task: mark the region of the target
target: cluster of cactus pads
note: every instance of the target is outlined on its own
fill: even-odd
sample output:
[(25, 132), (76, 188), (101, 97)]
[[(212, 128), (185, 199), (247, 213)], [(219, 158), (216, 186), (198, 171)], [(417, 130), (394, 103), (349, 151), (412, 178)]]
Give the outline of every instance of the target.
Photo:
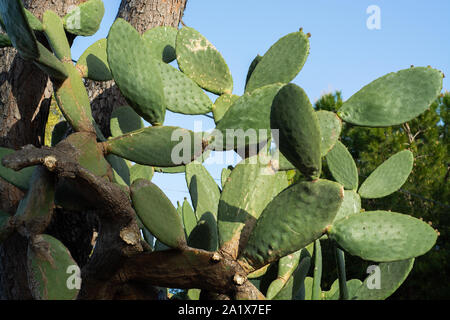
[[(192, 28), (155, 27), (141, 35), (124, 19), (116, 19), (107, 38), (97, 41), (73, 65), (67, 33), (86, 36), (96, 32), (104, 13), (103, 1), (89, 0), (63, 18), (50, 11), (45, 12), (41, 21), (25, 10), (20, 0), (0, 0), (1, 26), (6, 33), (0, 36), (1, 46), (14, 46), (21, 57), (36, 64), (52, 78), (58, 105), (67, 121), (55, 127), (52, 138), (52, 146), (67, 142), (76, 150), (75, 159), (81, 166), (95, 175), (120, 186), (130, 199), (144, 239), (153, 251), (173, 249), (181, 251), (194, 248), (221, 253), (239, 264), (245, 273), (236, 283), (249, 280), (268, 299), (385, 299), (399, 287), (412, 269), (414, 258), (424, 254), (434, 246), (438, 234), (429, 224), (405, 214), (385, 211), (363, 211), (360, 198), (372, 199), (386, 196), (398, 190), (405, 182), (413, 167), (413, 155), (408, 149), (393, 155), (360, 184), (357, 167), (350, 153), (339, 139), (343, 121), (356, 126), (381, 127), (397, 125), (415, 118), (426, 110), (442, 91), (443, 73), (430, 67), (413, 67), (386, 75), (372, 82), (348, 99), (337, 113), (315, 110), (304, 90), (291, 82), (301, 70), (309, 53), (309, 35), (300, 30), (282, 37), (262, 56), (258, 55), (250, 65), (243, 96), (234, 95), (232, 76), (222, 56), (208, 40)], [(41, 221), (49, 220), (54, 206), (82, 207), (68, 179), (62, 184), (41, 165), (14, 171), (6, 167), (8, 157), (14, 150), (0, 148), (0, 176), (27, 193), (14, 216), (0, 212), (0, 241), (4, 240), (16, 229), (30, 239), (28, 274), (35, 299), (75, 299), (79, 291), (66, 287), (67, 267), (76, 264), (69, 252), (60, 241), (43, 233)], [(211, 151), (234, 150), (251, 146), (251, 141), (240, 141), (229, 135), (230, 129), (268, 131), (266, 136), (260, 135), (255, 143), (259, 146), (271, 138), (271, 129), (279, 129), (278, 150), (274, 152), (263, 148), (222, 172), (222, 183), (219, 187), (202, 164)], [(129, 105), (114, 110), (111, 120), (112, 137), (105, 139), (93, 118), (83, 78), (99, 81), (114, 80)], [(193, 208), (186, 199), (176, 209), (162, 191), (150, 181), (154, 173), (185, 173)], [(198, 132), (163, 125), (166, 110), (187, 115), (213, 113), (216, 129), (221, 135)], [(382, 287), (371, 290), (365, 281), (346, 279), (345, 254), (354, 255), (378, 265)], [(329, 292), (321, 290), (322, 259), (320, 241), (330, 241), (334, 246), (339, 277)], [(171, 155), (181, 140), (173, 141), (173, 133), (182, 131), (182, 137), (192, 139), (191, 149), (182, 162), (174, 161)], [(191, 288), (182, 295), (178, 294), (173, 298), (199, 299), (200, 288)], [(335, 182), (321, 178), (323, 159), (327, 163)], [(35, 31), (46, 35), (51, 51), (37, 40)], [(294, 169), (301, 173), (302, 179), (294, 184), (289, 177)], [(68, 124), (76, 132), (66, 138), (61, 135)], [(205, 91), (219, 95), (213, 104)], [(270, 157), (268, 161), (251, 161), (262, 157)], [(142, 119), (152, 125), (146, 128)], [(169, 63), (176, 60), (178, 68)]]

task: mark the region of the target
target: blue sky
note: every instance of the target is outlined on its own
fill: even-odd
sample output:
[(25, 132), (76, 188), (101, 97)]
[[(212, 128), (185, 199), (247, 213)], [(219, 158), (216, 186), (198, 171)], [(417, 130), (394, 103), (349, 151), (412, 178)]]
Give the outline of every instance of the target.
[[(189, 0), (182, 20), (185, 24), (196, 29), (211, 41), (222, 54), (228, 64), (234, 80), (234, 94), (242, 95), (249, 64), (257, 54), (263, 55), (271, 45), (284, 35), (296, 31), (301, 27), (307, 32), (312, 33), (310, 55), (303, 69), (293, 82), (301, 86), (306, 91), (313, 102), (326, 92), (341, 90), (344, 98), (348, 98), (362, 87), (384, 74), (406, 68), (411, 65), (420, 66), (430, 65), (443, 71), (447, 76), (444, 80), (444, 89), (450, 90), (450, 20), (448, 16), (450, 9), (450, 1), (446, 0), (425, 1), (421, 0), (378, 0), (313, 0), (283, 0), (277, 1), (259, 0), (231, 0), (227, 1), (211, 0)], [(74, 45), (74, 59), (78, 58), (87, 47), (98, 39), (105, 38), (118, 10), (120, 0), (105, 0), (106, 13), (101, 28), (96, 35), (86, 38), (76, 38)], [(153, 181), (164, 190), (173, 203), (189, 196), (183, 174), (156, 174)], [(213, 121), (203, 116), (184, 116), (167, 112), (165, 125), (175, 125), (190, 129), (194, 129), (194, 121), (202, 121), (203, 129), (212, 129), (214, 125)], [(376, 5), (380, 8), (381, 30), (369, 30), (365, 24), (370, 15), (366, 11), (370, 5)], [(221, 168), (229, 164), (206, 166), (219, 185)], [(213, 102), (216, 98), (214, 95), (210, 95)]]

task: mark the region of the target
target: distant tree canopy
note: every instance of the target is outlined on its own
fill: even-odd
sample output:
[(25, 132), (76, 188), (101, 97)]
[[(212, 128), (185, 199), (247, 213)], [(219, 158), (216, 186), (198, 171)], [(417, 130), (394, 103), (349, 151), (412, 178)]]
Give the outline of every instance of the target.
[[(449, 121), (450, 93), (446, 92), (432, 104), (426, 112), (408, 123), (387, 128), (371, 128), (359, 127), (344, 123), (341, 137), (341, 141), (346, 145), (356, 161), (361, 182), (378, 166), (394, 154), (405, 149), (409, 149), (414, 153), (415, 161), (413, 170), (407, 181), (398, 192), (384, 198), (376, 199), (362, 199), (362, 207), (366, 210), (388, 210), (408, 214), (432, 223), (433, 227), (439, 230), (440, 236), (434, 249), (423, 256), (416, 259), (414, 268), (406, 281), (391, 298), (396, 299), (441, 299), (450, 298), (450, 288), (441, 284), (450, 282), (450, 246), (449, 242), (450, 212), (450, 199), (449, 170), (450, 166), (448, 125)], [(326, 110), (335, 112), (343, 105), (342, 93), (337, 91), (322, 96), (315, 104), (316, 110)], [(361, 261), (360, 265), (347, 271), (351, 273), (349, 277), (364, 277), (366, 269)], [(336, 273), (331, 272), (330, 285), (336, 277)], [(332, 178), (324, 162), (324, 173)], [(354, 257), (346, 257), (353, 261), (347, 265), (352, 267)]]

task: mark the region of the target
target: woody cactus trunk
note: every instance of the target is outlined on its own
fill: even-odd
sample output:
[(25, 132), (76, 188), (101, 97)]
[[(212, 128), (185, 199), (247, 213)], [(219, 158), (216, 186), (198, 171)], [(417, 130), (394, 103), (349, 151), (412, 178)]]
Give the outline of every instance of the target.
[[(413, 167), (414, 155), (408, 149), (393, 155), (360, 184), (355, 161), (339, 138), (343, 121), (356, 126), (383, 127), (404, 123), (423, 113), (442, 91), (443, 73), (430, 67), (413, 67), (386, 75), (367, 85), (347, 100), (337, 114), (325, 111), (315, 111), (303, 89), (291, 82), (301, 70), (309, 54), (309, 35), (300, 30), (282, 37), (262, 56), (257, 56), (250, 66), (243, 96), (233, 95), (233, 79), (225, 61), (214, 45), (193, 28), (154, 27), (142, 35), (121, 17), (115, 21), (107, 37), (91, 45), (74, 65), (67, 34), (90, 35), (98, 29), (104, 10), (102, 0), (88, 0), (62, 18), (52, 11), (45, 12), (41, 21), (24, 9), (20, 0), (0, 0), (0, 12), (5, 33), (1, 37), (1, 46), (14, 46), (22, 58), (35, 64), (51, 77), (58, 105), (73, 133), (65, 139), (57, 125), (52, 137), (52, 147), (39, 148), (28, 145), (17, 151), (1, 148), (0, 176), (25, 192), (15, 215), (0, 212), (0, 241), (5, 241), (15, 230), (28, 239), (27, 268), (30, 289), (34, 299), (113, 299), (121, 287), (133, 283), (143, 290), (150, 286), (184, 289), (172, 299), (386, 299), (401, 285), (413, 266), (414, 258), (432, 249), (439, 233), (429, 225), (404, 213), (363, 210), (360, 198), (380, 198), (397, 191), (407, 179)], [(88, 262), (81, 270), (79, 278), (69, 278), (68, 270), (77, 270), (77, 264), (61, 241), (45, 233), (56, 207), (79, 207), (98, 216), (100, 226), (97, 240)], [(83, 79), (102, 81), (114, 80), (128, 103), (112, 112), (111, 137), (106, 140), (94, 119)], [(184, 172), (193, 207), (186, 200), (176, 208), (151, 179), (155, 171), (165, 173)], [(366, 280), (346, 279), (345, 258), (349, 253), (378, 265), (382, 281), (381, 289), (371, 290)], [(186, 116), (213, 113), (216, 127), (212, 133), (191, 131), (164, 125), (166, 109)], [(239, 150), (244, 159), (238, 165), (223, 170), (221, 187), (217, 185), (202, 164), (211, 151)], [(338, 278), (330, 291), (321, 291), (322, 258), (320, 245), (324, 240), (334, 244)], [(326, 161), (335, 181), (321, 179), (322, 161)], [(258, 132), (253, 139), (236, 137), (236, 130)], [(36, 31), (44, 33), (52, 49), (47, 49), (36, 38)], [(268, 144), (275, 132), (278, 136), (276, 149)], [(205, 91), (219, 95), (214, 104)], [(293, 170), (298, 171), (301, 179), (291, 180)], [(152, 125), (145, 128), (142, 118)], [(178, 68), (169, 63), (176, 60)]]

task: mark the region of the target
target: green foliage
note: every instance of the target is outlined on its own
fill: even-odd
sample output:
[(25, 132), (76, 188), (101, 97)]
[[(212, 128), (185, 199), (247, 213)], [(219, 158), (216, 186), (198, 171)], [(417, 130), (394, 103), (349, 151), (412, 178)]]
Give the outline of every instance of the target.
[[(73, 158), (82, 168), (122, 189), (137, 213), (135, 222), (151, 249), (157, 251), (173, 249), (167, 263), (196, 270), (209, 270), (212, 261), (199, 259), (197, 248), (217, 252), (209, 257), (216, 262), (224, 259), (225, 271), (238, 265), (242, 274), (235, 274), (234, 283), (248, 279), (269, 299), (385, 299), (395, 292), (410, 273), (414, 259), (425, 254), (437, 254), (436, 240), (445, 249), (446, 243), (437, 239), (437, 233), (429, 224), (414, 217), (419, 211), (444, 231), (449, 218), (432, 214), (448, 206), (449, 193), (447, 159), (449, 93), (433, 104), (442, 87), (442, 73), (432, 68), (412, 68), (389, 74), (371, 83), (344, 102), (340, 94), (325, 96), (313, 107), (305, 91), (291, 82), (301, 70), (309, 54), (309, 37), (301, 30), (282, 37), (262, 57), (258, 55), (249, 67), (244, 96), (232, 96), (233, 80), (227, 65), (219, 51), (199, 32), (191, 28), (156, 27), (141, 35), (123, 19), (116, 19), (107, 37), (89, 47), (74, 67), (65, 31), (77, 35), (91, 35), (97, 31), (104, 13), (102, 0), (86, 1), (62, 18), (50, 11), (46, 12), (42, 23), (25, 10), (21, 1), (0, 1), (0, 12), (7, 35), (3, 36), (2, 45), (13, 45), (24, 59), (31, 60), (48, 73), (55, 87), (55, 98), (66, 121), (56, 127), (54, 118), (47, 124), (53, 128), (51, 145), (73, 150)], [(78, 291), (68, 291), (65, 272), (68, 266), (76, 265), (68, 251), (58, 240), (43, 234), (36, 221), (48, 220), (55, 204), (68, 208), (86, 205), (80, 191), (69, 179), (54, 179), (58, 172), (48, 172), (44, 167), (26, 168), (16, 172), (8, 169), (8, 156), (15, 151), (1, 148), (0, 177), (28, 192), (14, 216), (0, 213), (0, 240), (6, 239), (17, 226), (30, 238), (27, 274), (33, 285), (32, 292), (35, 299), (74, 299)], [(129, 104), (114, 111), (111, 118), (111, 138), (105, 139), (94, 120), (83, 78), (104, 81), (113, 79)], [(211, 135), (163, 125), (166, 109), (186, 115), (213, 113), (217, 131)], [(184, 173), (193, 206), (185, 199), (176, 209), (160, 188), (150, 181), (155, 173)], [(212, 150), (235, 150), (244, 158), (236, 167), (222, 170), (221, 189), (202, 164)], [(384, 280), (382, 290), (373, 292), (368, 289), (370, 275), (363, 283), (360, 276), (349, 280), (354, 259), (368, 263), (378, 262)], [(270, 129), (280, 129), (279, 151), (262, 148), (271, 138)], [(330, 246), (338, 269), (338, 280), (330, 279), (327, 272)], [(200, 299), (201, 293), (197, 287), (175, 296), (182, 299)], [(33, 30), (44, 31), (53, 52), (46, 49), (37, 39)], [(213, 105), (204, 90), (220, 95)], [(239, 152), (257, 145), (256, 152)], [(167, 64), (176, 58), (179, 69)], [(66, 137), (69, 125), (76, 132)], [(420, 194), (420, 204), (415, 203), (414, 194)], [(142, 118), (153, 125), (145, 129)], [(229, 129), (241, 130), (241, 138)], [(359, 177), (365, 181), (358, 191)]]
[[(450, 194), (447, 163), (449, 142), (448, 133), (450, 94), (447, 92), (429, 106), (428, 110), (418, 117), (402, 125), (385, 128), (367, 128), (344, 124), (341, 140), (347, 147), (358, 164), (359, 177), (364, 180), (381, 164), (392, 155), (408, 148), (414, 153), (414, 165), (411, 173), (399, 191), (379, 199), (362, 199), (362, 207), (371, 210), (381, 209), (408, 213), (415, 217), (429, 221), (440, 233), (435, 247), (423, 256), (417, 258), (407, 281), (400, 288), (396, 287), (385, 298), (398, 289), (393, 295), (393, 299), (437, 299), (450, 296), (448, 289), (442, 288), (441, 284), (449, 281), (448, 275), (441, 270), (448, 269), (450, 261), (448, 242), (449, 226), (448, 210)], [(325, 110), (337, 112), (343, 103), (341, 91), (322, 96), (314, 106), (319, 110)], [(364, 277), (368, 264), (358, 258), (348, 257), (351, 261), (347, 268), (347, 272), (354, 277)], [(327, 285), (331, 284), (332, 279), (327, 279)], [(331, 176), (326, 167), (326, 176)], [(334, 275), (333, 269), (329, 269), (329, 273)]]

